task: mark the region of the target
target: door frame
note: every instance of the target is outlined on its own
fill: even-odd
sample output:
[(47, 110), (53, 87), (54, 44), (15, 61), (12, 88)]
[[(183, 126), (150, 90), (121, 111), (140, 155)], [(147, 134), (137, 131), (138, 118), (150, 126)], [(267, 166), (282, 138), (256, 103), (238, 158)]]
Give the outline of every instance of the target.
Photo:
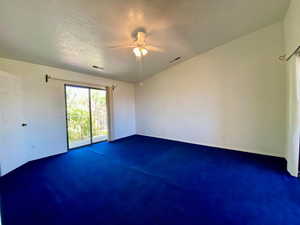
[[(106, 140), (95, 142), (92, 141), (93, 137), (92, 126), (92, 120), (91, 101), (91, 89), (100, 90), (105, 91), (106, 95), (106, 100), (107, 98), (107, 90), (104, 88), (97, 88), (88, 86), (73, 84), (69, 84), (65, 83), (64, 86), (65, 113), (66, 124), (67, 148), (68, 151), (73, 150), (84, 147), (99, 143), (106, 142), (108, 141), (108, 136)], [(88, 144), (72, 148), (69, 147), (69, 140), (68, 121), (68, 116), (67, 97), (67, 90), (66, 92), (67, 87), (72, 87), (83, 88), (88, 89), (89, 103), (90, 124), (90, 144)], [(108, 106), (107, 103), (107, 99), (106, 101), (106, 111)], [(108, 127), (108, 117), (106, 121)]]

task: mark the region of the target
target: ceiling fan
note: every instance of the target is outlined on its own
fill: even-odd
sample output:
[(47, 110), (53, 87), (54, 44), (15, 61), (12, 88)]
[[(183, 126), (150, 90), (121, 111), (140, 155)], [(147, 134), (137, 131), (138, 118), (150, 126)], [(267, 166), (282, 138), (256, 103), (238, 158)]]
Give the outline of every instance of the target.
[(159, 52), (163, 52), (163, 49), (150, 45), (146, 43), (146, 32), (144, 31), (138, 31), (134, 37), (133, 43), (129, 44), (122, 45), (118, 46), (113, 46), (109, 48), (132, 48), (132, 50), (134, 54), (138, 59), (144, 57), (150, 51)]

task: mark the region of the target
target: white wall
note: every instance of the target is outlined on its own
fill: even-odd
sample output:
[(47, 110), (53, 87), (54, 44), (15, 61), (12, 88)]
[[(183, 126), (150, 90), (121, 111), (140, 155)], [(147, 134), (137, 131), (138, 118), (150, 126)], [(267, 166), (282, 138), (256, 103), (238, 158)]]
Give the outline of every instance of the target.
[(24, 130), (21, 124), (23, 123), (22, 102), (22, 91), (21, 80), (16, 76), (0, 71), (0, 137), (0, 174), (8, 172), (16, 167), (26, 163), (26, 148), (24, 148)]
[(0, 57), (0, 71), (4, 71), (10, 74), (21, 78), (22, 82), (24, 102), (24, 106), (23, 110), (24, 116), (24, 122), (28, 123), (25, 134), (26, 145), (25, 143), (27, 161), (61, 153), (67, 151), (66, 132), (65, 105), (64, 100), (64, 84), (59, 81), (50, 81), (47, 85), (45, 82), (44, 74), (48, 74), (57, 78), (72, 80), (80, 82), (85, 82), (104, 85), (116, 85), (117, 87), (114, 92), (113, 107), (113, 114), (114, 134), (113, 139), (117, 139), (135, 134), (135, 111), (134, 84), (106, 79), (102, 78), (44, 66), (6, 59)]
[[(288, 118), (287, 135), (288, 133), (287, 146), (286, 156), (288, 163), (288, 170), (292, 175), (297, 176), (298, 174), (299, 146), (300, 130), (300, 111), (299, 109), (300, 105), (299, 98), (297, 98), (297, 92), (299, 92), (299, 75), (300, 67), (299, 69), (300, 62), (299, 58), (294, 57), (286, 64), (288, 83), (287, 82), (288, 91)], [(300, 44), (300, 13), (299, 15), (300, 7), (300, 0), (291, 0), (290, 6), (287, 12), (284, 22), (285, 51), (287, 55), (291, 54)]]
[(278, 56), (284, 53), (282, 23), (278, 23), (245, 36), (165, 70), (144, 81), (142, 85), (136, 85), (136, 102), (137, 134), (159, 137), (206, 145), (216, 146), (220, 147), (283, 157), (285, 156), (286, 105), (286, 87), (285, 68), (284, 64), (278, 61)]
[[(135, 91), (133, 84), (96, 77), (55, 68), (0, 58), (0, 70), (21, 78), (26, 103), (24, 107), (24, 119), (28, 124), (26, 134), (26, 156), (28, 161), (60, 153), (66, 151), (66, 127), (63, 83), (56, 81), (44, 82), (44, 74), (48, 74), (59, 78), (105, 85), (117, 85), (114, 95), (113, 115), (114, 121), (114, 139), (136, 134), (135, 121), (137, 122), (137, 133), (146, 135), (178, 140), (200, 144), (278, 156), (285, 157), (286, 113), (287, 98), (286, 94), (287, 88), (285, 73), (285, 65), (276, 59), (284, 53), (282, 23), (277, 23), (228, 43), (170, 68), (144, 81), (143, 86), (137, 85)], [(285, 26), (285, 33), (296, 28), (287, 28), (290, 19), (286, 19)], [(296, 41), (285, 41), (289, 43), (297, 43)], [(293, 49), (292, 44), (288, 48)]]

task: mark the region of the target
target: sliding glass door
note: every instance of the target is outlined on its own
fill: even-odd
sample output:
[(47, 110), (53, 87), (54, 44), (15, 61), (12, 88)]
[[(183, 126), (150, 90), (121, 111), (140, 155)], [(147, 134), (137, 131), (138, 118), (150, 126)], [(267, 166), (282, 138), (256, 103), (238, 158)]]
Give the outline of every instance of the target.
[(106, 92), (105, 90), (95, 89), (90, 89), (91, 93), (91, 109), (92, 129), (92, 141), (93, 143), (101, 141), (107, 140), (108, 135), (107, 120), (106, 98)]
[(101, 89), (97, 89), (86, 87), (77, 86), (65, 85), (67, 126), (68, 146), (69, 149), (75, 148), (87, 145), (98, 142), (107, 140), (108, 131), (107, 128), (107, 120), (106, 97), (106, 91)]

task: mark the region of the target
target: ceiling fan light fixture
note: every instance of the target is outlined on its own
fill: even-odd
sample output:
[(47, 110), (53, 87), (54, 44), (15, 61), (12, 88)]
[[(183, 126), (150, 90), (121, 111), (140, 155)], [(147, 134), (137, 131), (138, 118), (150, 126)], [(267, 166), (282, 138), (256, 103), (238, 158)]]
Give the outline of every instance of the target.
[(143, 56), (145, 56), (148, 52), (148, 50), (144, 48), (141, 48), (140, 51), (141, 51)]
[(133, 52), (137, 58), (138, 57), (145, 56), (148, 52), (148, 50), (144, 48), (136, 47), (134, 49), (133, 47)]

